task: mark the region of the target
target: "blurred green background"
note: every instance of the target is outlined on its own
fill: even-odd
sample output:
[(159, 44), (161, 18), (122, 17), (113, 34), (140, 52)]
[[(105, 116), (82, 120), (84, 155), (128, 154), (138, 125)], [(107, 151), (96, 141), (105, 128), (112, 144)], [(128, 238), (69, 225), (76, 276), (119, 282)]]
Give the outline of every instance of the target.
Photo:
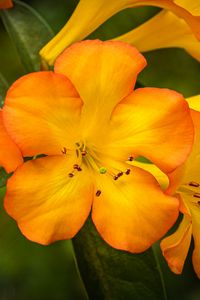
[[(7, 216), (3, 209), (3, 196), (5, 192), (4, 187), (0, 191), (1, 204), (0, 207), (0, 300), (68, 300), (82, 300), (87, 299), (85, 295), (84, 288), (77, 272), (74, 260), (72, 246), (70, 241), (58, 242), (50, 246), (44, 247), (31, 242), (24, 238), (18, 229), (14, 221)], [(197, 62), (181, 49), (166, 49), (144, 54), (148, 62), (148, 66), (139, 78), (141, 84), (149, 86), (166, 87), (174, 89), (182, 93), (186, 97), (200, 93), (200, 64)], [(198, 280), (192, 268), (191, 252), (186, 262), (182, 276), (174, 275), (168, 268), (160, 253), (159, 246), (155, 245), (163, 272), (168, 295), (170, 300), (180, 299), (185, 300), (200, 300), (200, 280)], [(159, 10), (155, 8), (145, 7), (146, 8), (128, 9), (118, 14), (104, 24), (89, 37), (92, 38), (109, 39), (128, 31), (140, 24), (155, 14)], [(63, 26), (72, 13), (78, 1), (72, 0), (30, 0), (25, 2), (34, 8), (47, 22), (51, 27), (55, 34)], [(21, 62), (14, 45), (10, 40), (1, 20), (0, 22), (0, 71), (8, 82), (10, 84), (20, 76), (26, 72)]]

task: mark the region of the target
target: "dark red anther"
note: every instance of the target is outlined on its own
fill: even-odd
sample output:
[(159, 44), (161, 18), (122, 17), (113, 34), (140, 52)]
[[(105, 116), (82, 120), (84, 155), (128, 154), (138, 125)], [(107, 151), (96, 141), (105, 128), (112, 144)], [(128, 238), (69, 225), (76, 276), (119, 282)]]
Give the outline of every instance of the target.
[(88, 153), (86, 151), (81, 151), (82, 156), (84, 156)]
[(77, 169), (77, 171), (82, 171), (82, 167), (81, 169), (80, 165)]
[(127, 169), (125, 173), (127, 175), (129, 175), (131, 171), (130, 169)]
[(118, 175), (114, 175), (113, 179), (116, 180), (119, 178)]
[(68, 153), (67, 152), (67, 151), (66, 147), (63, 147), (62, 152), (64, 154)]
[(200, 198), (200, 193), (195, 193), (193, 196), (193, 197)]
[(120, 177), (124, 174), (123, 173), (122, 171), (118, 173), (117, 176)]
[(74, 164), (73, 167), (75, 170), (78, 170), (79, 166), (78, 164)]
[(189, 182), (189, 186), (198, 187), (200, 186), (200, 184), (196, 182), (192, 181), (193, 182)]
[(128, 159), (128, 161), (133, 161), (134, 157), (133, 159), (133, 156), (129, 156)]
[(73, 173), (69, 173), (68, 175), (69, 177), (73, 177), (75, 175)]
[(96, 195), (98, 198), (101, 194), (101, 191), (99, 190), (97, 190)]

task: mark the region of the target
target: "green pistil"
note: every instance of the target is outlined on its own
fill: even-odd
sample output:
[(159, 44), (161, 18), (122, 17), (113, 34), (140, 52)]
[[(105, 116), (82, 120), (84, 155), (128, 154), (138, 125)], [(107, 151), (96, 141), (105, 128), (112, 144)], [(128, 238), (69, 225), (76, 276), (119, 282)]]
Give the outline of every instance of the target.
[(100, 174), (105, 174), (107, 171), (108, 170), (104, 167), (100, 167), (99, 170)]

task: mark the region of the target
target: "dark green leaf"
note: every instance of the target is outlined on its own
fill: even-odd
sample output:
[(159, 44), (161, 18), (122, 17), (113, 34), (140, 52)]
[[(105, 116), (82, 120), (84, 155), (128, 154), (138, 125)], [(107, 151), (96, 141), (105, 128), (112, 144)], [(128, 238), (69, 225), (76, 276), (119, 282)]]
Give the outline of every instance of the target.
[(0, 107), (2, 107), (4, 102), (5, 97), (7, 89), (8, 89), (8, 84), (7, 82), (1, 73), (0, 74)]
[(159, 9), (155, 7), (138, 7), (136, 8), (129, 8), (122, 11), (121, 11), (109, 19), (90, 35), (89, 38), (98, 38), (103, 40), (112, 39), (133, 29), (133, 28), (138, 26), (156, 14), (160, 9)]
[(133, 254), (126, 252), (117, 250), (112, 248), (100, 238), (90, 218), (88, 218), (87, 222), (73, 240), (73, 243), (79, 269), (90, 299), (101, 300), (161, 300), (166, 299), (166, 296), (161, 275), (160, 270), (154, 255), (152, 249), (140, 254)]
[(5, 186), (8, 179), (11, 175), (12, 174), (8, 174), (4, 169), (5, 168), (0, 167), (0, 188), (4, 187)]
[(40, 59), (38, 53), (42, 46), (46, 43), (53, 37), (53, 33), (50, 27), (40, 15), (32, 8), (28, 5), (24, 3), (16, 0), (13, 8), (8, 10), (2, 10), (1, 14), (3, 22), (10, 36), (16, 47), (21, 60), (27, 72), (36, 71), (40, 70)]
[(147, 59), (148, 64), (146, 68), (141, 73), (139, 77), (139, 81), (146, 86), (152, 86), (173, 89), (181, 93), (186, 97), (188, 97), (196, 94), (200, 94), (200, 86), (199, 82), (200, 74), (200, 63), (194, 59), (182, 49), (177, 49), (164, 49), (150, 52), (144, 54)]

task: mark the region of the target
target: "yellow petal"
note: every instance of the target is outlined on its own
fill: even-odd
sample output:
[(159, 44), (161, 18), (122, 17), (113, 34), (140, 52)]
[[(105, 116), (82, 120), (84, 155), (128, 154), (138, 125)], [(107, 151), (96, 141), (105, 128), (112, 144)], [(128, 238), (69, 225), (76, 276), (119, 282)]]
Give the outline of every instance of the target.
[[(200, 278), (200, 204), (199, 199), (193, 196), (194, 192), (195, 194), (195, 188), (193, 194), (185, 193), (183, 194), (182, 192), (182, 197), (184, 201), (184, 203), (189, 211), (191, 216), (192, 226), (192, 232), (194, 240), (194, 249), (192, 258), (194, 269), (198, 277)], [(196, 191), (200, 192), (200, 188)]]
[(58, 156), (52, 156), (29, 161), (19, 167), (12, 177), (8, 181), (5, 199), (5, 208), (9, 215), (17, 221), (19, 227), (24, 235), (31, 240), (43, 244), (48, 244), (61, 239), (69, 239), (73, 237), (83, 225), (90, 211), (92, 201), (93, 187), (90, 181), (90, 175), (83, 166), (82, 172), (77, 172), (74, 177), (70, 178), (67, 174), (73, 170), (74, 159)]
[(175, 221), (177, 217), (179, 204), (177, 199), (166, 195), (162, 192), (158, 184), (152, 175), (143, 170), (136, 167), (131, 167), (131, 173), (128, 175), (124, 175), (115, 181), (109, 175), (100, 175), (96, 183), (96, 190), (101, 190), (101, 194), (99, 197), (95, 197), (92, 212), (92, 217), (97, 229), (105, 241), (115, 248), (129, 251), (135, 253), (144, 251), (163, 235), (172, 225)]
[(125, 97), (132, 92), (138, 73), (143, 69), (146, 64), (144, 57), (134, 48), (127, 44), (119, 42), (104, 42), (96, 40), (77, 43), (67, 49), (57, 60), (55, 64), (55, 72), (58, 73), (63, 74), (69, 78), (74, 85), (84, 103), (82, 114), (83, 123), (82, 126), (85, 126), (87, 131), (102, 125), (106, 119), (107, 123), (115, 106)]
[(186, 257), (187, 256), (191, 241), (192, 228), (191, 221), (188, 217), (184, 216), (177, 230), (171, 235), (162, 240), (161, 245), (162, 252), (170, 268), (174, 273), (179, 274), (181, 273), (183, 268)]
[(195, 16), (191, 14), (196, 10), (193, 4), (182, 0), (183, 2), (181, 5), (181, 0), (179, 0), (178, 5), (172, 0), (119, 0), (121, 1), (112, 0), (108, 1), (104, 0), (80, 0), (75, 10), (70, 19), (57, 35), (40, 51), (40, 55), (51, 65), (52, 65), (59, 54), (63, 52), (63, 50), (73, 43), (82, 40), (113, 15), (122, 10), (129, 7), (145, 6), (146, 5), (152, 6), (156, 6), (170, 10), (180, 17), (184, 19), (189, 25), (192, 29), (195, 34), (200, 38), (200, 24), (199, 13)]
[(173, 13), (169, 11), (164, 10), (140, 26), (133, 30), (127, 33), (116, 38), (115, 40), (129, 43), (137, 48), (140, 52), (145, 52), (157, 49), (175, 47), (183, 48), (188, 52), (195, 58), (200, 61), (200, 43), (195, 36), (193, 32), (187, 23), (181, 18), (177, 16)]
[(188, 103), (190, 108), (199, 112), (200, 112), (200, 95), (197, 95), (186, 99)]
[(163, 190), (166, 190), (169, 184), (169, 180), (167, 175), (161, 171), (158, 167), (153, 164), (149, 163), (145, 163), (134, 160), (133, 162), (129, 162), (129, 164), (137, 167), (143, 169), (153, 175), (155, 179), (156, 179)]
[(192, 221), (193, 231), (194, 245), (194, 249), (192, 259), (194, 269), (199, 279), (200, 279), (200, 209), (199, 207), (197, 212), (197, 210), (192, 212)]
[(199, 16), (200, 14), (200, 1), (198, 0), (193, 1), (189, 0), (174, 0), (174, 3), (178, 5), (188, 11), (193, 15), (195, 16)]
[(77, 140), (77, 135), (81, 111), (82, 103), (76, 91), (70, 82), (65, 76), (48, 72), (35, 72), (24, 76), (19, 79), (12, 85), (7, 94), (3, 111), (3, 114), (6, 128), (13, 139), (22, 151), (24, 156), (32, 156), (40, 154), (49, 154), (47, 155), (61, 154), (64, 147), (69, 148), (74, 147), (74, 144)]

